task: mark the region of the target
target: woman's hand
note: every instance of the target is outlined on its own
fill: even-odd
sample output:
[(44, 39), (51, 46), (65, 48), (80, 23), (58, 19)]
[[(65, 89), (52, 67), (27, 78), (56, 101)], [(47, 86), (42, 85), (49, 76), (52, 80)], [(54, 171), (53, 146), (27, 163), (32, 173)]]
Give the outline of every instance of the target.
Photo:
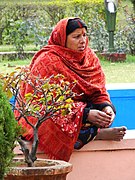
[[(114, 118), (114, 115), (110, 109), (111, 107), (109, 108), (104, 108), (103, 111), (101, 111), (93, 109), (89, 111), (88, 118), (87, 118), (90, 122), (98, 127), (108, 127), (112, 122)], [(109, 107), (108, 105), (107, 107)]]
[(106, 106), (102, 111), (111, 116), (111, 121), (109, 125), (109, 127), (112, 123), (115, 117), (115, 114), (112, 108), (110, 107), (112, 106)]

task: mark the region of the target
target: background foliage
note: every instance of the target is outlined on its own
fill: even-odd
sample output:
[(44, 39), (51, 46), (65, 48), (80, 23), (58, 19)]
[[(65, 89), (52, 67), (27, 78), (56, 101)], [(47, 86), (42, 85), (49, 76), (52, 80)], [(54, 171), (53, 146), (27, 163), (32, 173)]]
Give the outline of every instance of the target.
[[(23, 1), (11, 0), (6, 0), (0, 4), (0, 44), (13, 45), (15, 46), (17, 52), (23, 53), (25, 46), (29, 44), (33, 44), (37, 47), (40, 48), (46, 44), (52, 30), (55, 25), (61, 18), (79, 16), (85, 21), (88, 26), (88, 32), (90, 43), (91, 48), (95, 49), (101, 52), (104, 50), (108, 49), (108, 33), (106, 29), (106, 22), (104, 8), (104, 0), (70, 0), (66, 1), (62, 0), (52, 0), (48, 1), (34, 0)], [(128, 2), (128, 6), (126, 1), (120, 1), (117, 13), (117, 19), (115, 35), (115, 48), (117, 52), (125, 52), (129, 53), (133, 55), (135, 54), (135, 21), (132, 4)], [(130, 0), (134, 4), (134, 0)]]

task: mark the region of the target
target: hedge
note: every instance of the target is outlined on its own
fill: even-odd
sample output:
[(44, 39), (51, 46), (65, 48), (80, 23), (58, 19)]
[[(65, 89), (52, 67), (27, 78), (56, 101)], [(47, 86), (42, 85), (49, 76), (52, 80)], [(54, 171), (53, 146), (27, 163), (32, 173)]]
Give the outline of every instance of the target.
[(3, 44), (3, 33), (6, 29), (7, 32), (11, 25), (11, 21), (12, 22), (22, 19), (20, 20), (32, 19), (30, 20), (40, 19), (44, 19), (44, 26), (51, 27), (53, 26), (61, 19), (68, 16), (78, 16), (86, 20), (86, 24), (91, 17), (91, 13), (93, 9), (103, 15), (103, 4), (102, 0), (92, 1), (84, 0), (58, 1), (59, 0), (51, 1), (23, 1), (17, 2), (19, 1), (7, 1), (7, 0), (2, 3), (0, 3), (0, 44)]
[[(40, 0), (36, 1), (37, 0), (27, 0), (21, 1), (13, 0), (15, 1), (6, 0), (2, 3), (0, 3), (0, 44), (10, 44), (15, 46), (17, 52), (23, 53), (25, 46), (30, 43), (35, 44), (36, 48), (37, 46), (41, 47), (46, 45), (52, 29), (59, 20), (65, 17), (74, 17), (78, 16), (84, 20), (88, 26), (88, 33), (90, 40), (90, 44), (92, 48), (101, 51), (108, 48), (108, 33), (106, 29), (106, 21), (104, 8), (104, 4), (103, 0), (66, 0), (68, 1), (62, 0), (52, 0), (48, 1), (44, 0), (45, 1)], [(121, 15), (123, 15), (122, 20), (124, 19), (124, 23), (119, 23), (119, 17), (117, 19), (115, 35), (115, 49), (119, 52), (124, 51), (135, 55), (135, 49), (134, 45), (135, 39), (134, 33), (135, 31), (134, 22), (135, 18), (131, 12), (127, 12), (126, 5), (124, 10), (124, 4), (122, 3), (118, 10), (120, 13), (116, 13), (120, 16), (121, 11), (125, 12)]]

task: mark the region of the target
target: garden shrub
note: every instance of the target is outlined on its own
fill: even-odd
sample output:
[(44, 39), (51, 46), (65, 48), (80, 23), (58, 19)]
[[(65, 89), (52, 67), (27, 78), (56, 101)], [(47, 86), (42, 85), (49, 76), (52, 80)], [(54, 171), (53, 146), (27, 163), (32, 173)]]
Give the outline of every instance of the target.
[(135, 0), (130, 0), (133, 5), (134, 12), (135, 14)]
[(90, 47), (91, 47), (96, 50), (98, 50), (98, 52), (102, 52), (108, 48), (109, 41), (107, 29), (106, 31), (106, 25), (104, 20), (100, 18), (100, 16), (97, 12), (93, 12), (93, 17), (88, 23), (88, 35), (90, 39)]
[(71, 16), (74, 17), (78, 16), (79, 17), (83, 19), (84, 21), (85, 19), (86, 25), (91, 19), (92, 21), (93, 16), (93, 12), (95, 12), (99, 14), (100, 14), (101, 18), (102, 17), (104, 16), (104, 4), (102, 0), (88, 1), (90, 0), (73, 0), (71, 1), (70, 1), (68, 6), (69, 8), (69, 12), (68, 16), (71, 17)]
[(0, 179), (2, 180), (4, 176), (4, 175), (7, 171), (13, 157), (13, 153), (14, 143), (15, 142), (18, 129), (17, 126), (17, 122), (15, 120), (13, 113), (11, 109), (11, 107), (8, 101), (6, 96), (2, 90), (2, 86), (0, 84)]
[[(101, 0), (93, 1), (84, 0), (80, 0), (64, 1), (57, 0), (53, 1), (33, 1), (31, 4), (31, 1), (25, 2), (27, 1), (22, 2), (10, 1), (6, 1), (2, 4), (0, 4), (0, 9), (2, 9), (2, 11), (0, 13), (1, 20), (0, 21), (0, 28), (8, 28), (10, 24), (8, 21), (14, 20), (13, 21), (19, 20), (21, 19), (22, 20), (38, 18), (44, 18), (44, 19), (48, 26), (49, 22), (51, 27), (52, 26), (53, 26), (61, 19), (68, 16), (73, 16), (77, 15), (81, 17), (90, 17), (90, 13), (91, 11), (90, 9), (94, 7), (93, 4), (96, 6), (97, 5), (98, 5), (98, 9), (101, 13), (101, 8), (103, 11), (103, 4)], [(94, 4), (95, 2), (96, 4), (96, 5)]]
[(135, 55), (135, 21), (134, 14), (131, 12), (127, 11), (127, 7), (125, 6), (126, 7), (121, 7), (121, 11), (123, 16), (122, 23), (118, 18), (118, 22), (116, 24), (116, 29), (114, 39), (115, 37), (114, 41), (115, 43), (115, 47), (118, 52), (124, 52), (128, 53), (132, 55)]
[(126, 29), (125, 33), (126, 31), (127, 42), (128, 46), (129, 50), (128, 48), (130, 54), (135, 55), (135, 19), (134, 14), (130, 13), (132, 14), (128, 14), (126, 15), (127, 25), (125, 29)]
[[(109, 42), (108, 33), (106, 29), (106, 21), (104, 9), (104, 4), (103, 0), (54, 0), (42, 1), (30, 0), (21, 2), (17, 2), (17, 0), (9, 1), (10, 3), (6, 0), (2, 5), (0, 2), (0, 10), (1, 8), (0, 15), (1, 18), (0, 23), (0, 43), (7, 44), (12, 44), (16, 46), (16, 51), (23, 52), (26, 44), (35, 44), (36, 48), (40, 48), (45, 45), (46, 45), (51, 32), (56, 23), (61, 19), (67, 17), (74, 17), (78, 16), (84, 20), (88, 26), (88, 32), (90, 43), (91, 48), (95, 49), (101, 52), (108, 47)], [(127, 18), (128, 22), (124, 27), (120, 25), (118, 17), (117, 19), (116, 28), (114, 39), (115, 37), (115, 47), (118, 52), (124, 51), (129, 53), (134, 54), (134, 23), (131, 19)], [(118, 8), (118, 11), (122, 11), (122, 9)]]
[(46, 3), (45, 7), (45, 11), (47, 14), (47, 18), (49, 21), (51, 27), (54, 26), (55, 26), (55, 25), (59, 20), (64, 18), (66, 16), (66, 12), (68, 4), (67, 2), (51, 1), (53, 2)]
[(0, 44), (7, 43), (6, 40), (4, 43), (3, 36), (3, 32), (5, 31), (9, 32), (7, 31), (12, 27), (11, 22), (14, 22), (15, 24), (15, 21), (27, 19), (30, 17), (35, 17), (36, 15), (39, 16), (36, 13), (37, 9), (36, 5), (22, 5), (11, 3), (6, 4), (8, 3), (3, 4), (5, 3), (2, 4), (4, 5), (0, 5), (0, 10), (1, 8), (0, 15)]
[(10, 23), (10, 28), (8, 28), (8, 31), (4, 31), (4, 40), (9, 44), (13, 44), (15, 46), (16, 50), (18, 53), (19, 58), (21, 58), (22, 57), (24, 52), (24, 48), (29, 42), (28, 35), (28, 31), (29, 27), (27, 21), (18, 20), (14, 21), (12, 20)]

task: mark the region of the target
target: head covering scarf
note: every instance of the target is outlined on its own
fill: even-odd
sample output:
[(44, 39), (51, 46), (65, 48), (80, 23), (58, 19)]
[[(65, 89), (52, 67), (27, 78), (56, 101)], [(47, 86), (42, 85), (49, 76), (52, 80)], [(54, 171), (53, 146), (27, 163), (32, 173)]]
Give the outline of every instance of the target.
[(78, 28), (85, 28), (87, 31), (87, 26), (86, 25), (82, 20), (78, 18), (73, 18), (75, 19), (69, 19), (66, 27), (66, 36), (67, 36)]
[[(74, 108), (72, 116), (66, 116), (69, 118), (69, 122), (65, 125), (64, 121), (64, 117), (60, 117), (61, 121), (56, 119), (55, 122), (51, 119), (44, 122), (39, 129), (38, 133), (39, 139), (39, 145), (40, 149), (44, 151), (50, 158), (61, 159), (67, 161), (69, 160), (79, 133), (80, 129), (82, 125), (82, 120), (83, 110), (85, 107), (87, 102), (90, 102), (94, 104), (98, 104), (106, 102), (110, 103), (109, 97), (105, 88), (105, 77), (99, 62), (99, 60), (95, 54), (88, 46), (88, 38), (87, 40), (86, 47), (84, 51), (76, 51), (65, 47), (66, 43), (66, 28), (69, 18), (66, 18), (59, 21), (53, 30), (49, 39), (48, 44), (35, 54), (30, 65), (31, 72), (35, 75), (40, 74), (41, 77), (48, 77), (53, 74), (55, 75), (59, 74), (63, 74), (67, 79), (70, 83), (77, 79), (77, 83), (74, 90), (76, 93), (84, 95), (77, 97), (74, 101)], [(34, 136), (32, 130), (22, 117), (20, 123), (28, 130), (25, 134), (25, 138), (29, 140)], [(22, 94), (27, 94), (30, 90), (27, 85), (23, 90)], [(34, 117), (30, 117), (30, 121), (34, 123), (35, 121)], [(64, 125), (65, 129), (61, 129)]]

